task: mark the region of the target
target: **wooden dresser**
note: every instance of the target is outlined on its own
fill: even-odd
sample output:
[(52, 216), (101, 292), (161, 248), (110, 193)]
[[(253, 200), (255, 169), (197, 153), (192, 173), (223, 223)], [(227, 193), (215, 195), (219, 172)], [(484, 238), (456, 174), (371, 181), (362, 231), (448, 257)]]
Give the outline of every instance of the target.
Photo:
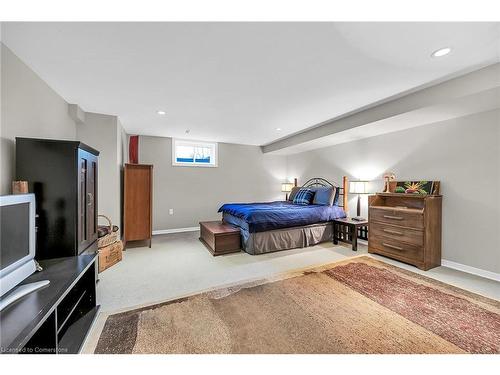
[(386, 256), (407, 263), (414, 265), (423, 270), (428, 270), (441, 264), (441, 229), (442, 207), (442, 195), (429, 195), (386, 193), (378, 193), (369, 197), (369, 253), (374, 253)]
[(124, 242), (126, 247), (126, 241), (149, 240), (149, 247), (151, 247), (152, 229), (152, 186), (153, 182), (152, 177), (153, 166), (142, 164), (125, 164), (124, 175)]

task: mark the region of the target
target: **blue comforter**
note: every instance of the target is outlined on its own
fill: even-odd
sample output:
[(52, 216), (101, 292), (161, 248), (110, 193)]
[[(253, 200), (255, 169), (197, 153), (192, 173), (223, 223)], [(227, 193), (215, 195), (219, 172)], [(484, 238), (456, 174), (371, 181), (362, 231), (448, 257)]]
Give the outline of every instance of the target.
[(327, 222), (337, 218), (341, 218), (346, 216), (344, 210), (338, 206), (312, 205), (301, 206), (285, 201), (277, 201), (266, 203), (243, 203), (225, 204), (219, 208), (218, 212), (229, 214), (244, 220), (248, 223), (249, 232), (260, 232), (270, 230), (290, 227), (307, 225), (322, 222)]

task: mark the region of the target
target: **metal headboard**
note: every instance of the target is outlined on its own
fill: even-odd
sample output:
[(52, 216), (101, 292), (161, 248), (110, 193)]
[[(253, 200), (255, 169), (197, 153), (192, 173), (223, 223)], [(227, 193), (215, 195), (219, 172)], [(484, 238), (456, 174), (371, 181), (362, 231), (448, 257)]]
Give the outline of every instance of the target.
[(347, 211), (347, 206), (348, 180), (346, 176), (343, 176), (342, 185), (335, 182), (331, 182), (323, 178), (319, 177), (312, 178), (305, 182), (301, 187), (337, 187), (339, 191), (339, 197), (337, 205)]
[(303, 184), (303, 187), (340, 187), (337, 183), (333, 183), (323, 178), (317, 177), (315, 178), (310, 179)]

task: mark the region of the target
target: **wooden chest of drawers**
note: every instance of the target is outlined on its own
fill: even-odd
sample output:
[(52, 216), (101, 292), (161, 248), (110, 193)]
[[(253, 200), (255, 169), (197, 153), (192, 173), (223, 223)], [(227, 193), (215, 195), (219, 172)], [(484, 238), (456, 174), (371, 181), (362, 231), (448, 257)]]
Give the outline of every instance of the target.
[(422, 195), (387, 193), (379, 193), (369, 197), (369, 225), (370, 229), (369, 242), (369, 252), (387, 256), (414, 265), (423, 270), (428, 270), (441, 264), (441, 215), (442, 197), (437, 195)]

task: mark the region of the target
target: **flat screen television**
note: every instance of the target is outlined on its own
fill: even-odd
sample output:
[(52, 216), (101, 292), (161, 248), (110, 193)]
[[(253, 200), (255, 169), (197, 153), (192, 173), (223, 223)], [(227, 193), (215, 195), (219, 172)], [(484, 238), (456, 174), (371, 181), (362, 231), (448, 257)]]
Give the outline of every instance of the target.
[(41, 284), (39, 283), (28, 284), (21, 287), (14, 288), (20, 283), (29, 276), (36, 271), (36, 264), (34, 260), (35, 254), (35, 198), (34, 194), (23, 194), (19, 195), (0, 196), (0, 311), (14, 301), (48, 283)]

